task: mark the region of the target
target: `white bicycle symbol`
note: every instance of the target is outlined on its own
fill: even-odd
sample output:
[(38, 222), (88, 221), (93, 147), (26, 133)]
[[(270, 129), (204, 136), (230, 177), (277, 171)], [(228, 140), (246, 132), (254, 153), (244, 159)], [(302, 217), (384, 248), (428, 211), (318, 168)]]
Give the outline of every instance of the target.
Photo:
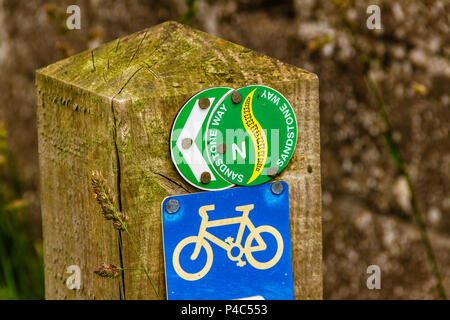
[[(249, 213), (254, 207), (253, 203), (248, 205), (238, 206), (234, 210), (243, 212), (243, 216), (210, 221), (207, 212), (215, 209), (215, 205), (208, 205), (200, 207), (199, 214), (202, 219), (197, 236), (189, 236), (179, 242), (176, 247), (173, 254), (173, 262), (174, 268), (178, 275), (186, 280), (193, 281), (198, 280), (205, 276), (209, 271), (213, 262), (213, 252), (210, 244), (207, 239), (227, 251), (228, 258), (232, 261), (237, 261), (236, 265), (242, 267), (247, 263), (241, 259), (244, 253), (247, 261), (254, 267), (262, 270), (271, 268), (278, 262), (282, 255), (283, 251), (283, 240), (281, 234), (272, 226), (266, 225), (255, 227), (249, 218)], [(199, 272), (193, 273), (186, 272), (181, 266), (179, 261), (180, 253), (187, 245), (192, 243), (195, 244), (195, 248), (190, 258), (193, 262), (199, 255), (202, 247), (206, 250), (207, 257), (205, 266)], [(270, 261), (263, 262), (257, 261), (252, 254), (254, 252), (267, 250), (267, 246), (260, 234), (264, 232), (269, 233), (275, 238), (277, 245), (276, 253)], [(208, 228), (227, 225), (240, 224), (235, 242), (232, 237), (228, 237), (224, 241), (214, 236), (206, 230)], [(241, 243), (245, 227), (249, 227), (250, 233), (245, 241), (244, 248)], [(238, 247), (238, 254), (233, 255), (232, 250)], [(257, 246), (252, 246), (253, 239), (257, 242)]]

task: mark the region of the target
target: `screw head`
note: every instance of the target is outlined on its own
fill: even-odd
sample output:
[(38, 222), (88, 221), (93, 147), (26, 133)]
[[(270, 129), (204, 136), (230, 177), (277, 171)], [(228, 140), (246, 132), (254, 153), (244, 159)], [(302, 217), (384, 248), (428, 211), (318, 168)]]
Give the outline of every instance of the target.
[(239, 92), (235, 91), (234, 91), (231, 96), (231, 99), (233, 103), (237, 104), (241, 102), (242, 100), (242, 96)]
[(207, 109), (210, 105), (210, 100), (208, 99), (209, 98), (203, 97), (199, 99), (198, 103), (200, 108), (203, 109)]
[(171, 214), (176, 213), (179, 209), (179, 202), (175, 199), (171, 199), (166, 202), (165, 208), (167, 212), (167, 213)]
[(206, 184), (208, 184), (211, 180), (211, 176), (209, 172), (203, 172), (201, 175), (201, 183)]
[(184, 138), (182, 141), (182, 147), (183, 149), (187, 149), (190, 148), (193, 142), (194, 141), (190, 138)]
[(217, 152), (220, 154), (224, 154), (226, 151), (226, 144), (218, 144), (217, 147)]
[(275, 177), (278, 173), (278, 167), (274, 166), (267, 168), (267, 175), (271, 177)]
[(278, 195), (282, 193), (284, 188), (282, 182), (280, 181), (275, 181), (271, 186), (271, 190), (273, 194)]

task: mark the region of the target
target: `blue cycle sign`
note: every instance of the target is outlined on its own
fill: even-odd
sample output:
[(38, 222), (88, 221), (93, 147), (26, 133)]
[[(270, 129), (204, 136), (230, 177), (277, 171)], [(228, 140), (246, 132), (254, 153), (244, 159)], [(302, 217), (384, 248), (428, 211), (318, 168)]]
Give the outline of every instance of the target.
[[(178, 275), (186, 280), (199, 280), (209, 272), (213, 262), (213, 252), (211, 246), (207, 240), (211, 241), (226, 251), (228, 258), (232, 261), (236, 261), (236, 266), (243, 267), (246, 263), (242, 258), (244, 253), (247, 260), (252, 266), (258, 269), (267, 269), (275, 265), (279, 260), (283, 251), (283, 240), (280, 234), (274, 227), (265, 225), (255, 228), (248, 216), (254, 206), (252, 205), (239, 206), (234, 209), (237, 211), (242, 211), (243, 215), (240, 217), (228, 218), (210, 221), (207, 212), (209, 210), (214, 210), (216, 206), (212, 205), (203, 206), (199, 209), (199, 213), (202, 218), (199, 230), (198, 236), (191, 236), (184, 239), (177, 245), (173, 254), (173, 261), (175, 269)], [(206, 264), (203, 269), (195, 273), (189, 273), (184, 271), (180, 264), (179, 257), (182, 250), (190, 243), (196, 244), (190, 260), (195, 260), (198, 256), (202, 247), (204, 248), (207, 254)], [(252, 252), (256, 252), (266, 250), (267, 246), (260, 233), (268, 232), (276, 239), (277, 247), (274, 257), (266, 262), (262, 262), (258, 261), (252, 256)], [(239, 230), (236, 239), (230, 236), (223, 241), (207, 231), (207, 229), (219, 226), (231, 225), (232, 224), (239, 224)], [(241, 244), (243, 232), (245, 227), (250, 228), (250, 233), (246, 240), (243, 248)], [(257, 242), (257, 246), (252, 246), (253, 239)], [(236, 252), (234, 256), (232, 252)]]
[(293, 299), (292, 261), (291, 254), (288, 194), (288, 185), (282, 181), (253, 187), (237, 188), (227, 190), (175, 196), (167, 198), (162, 203), (163, 230), (167, 293), (167, 299), (236, 299), (254, 296), (261, 296), (265, 299)]

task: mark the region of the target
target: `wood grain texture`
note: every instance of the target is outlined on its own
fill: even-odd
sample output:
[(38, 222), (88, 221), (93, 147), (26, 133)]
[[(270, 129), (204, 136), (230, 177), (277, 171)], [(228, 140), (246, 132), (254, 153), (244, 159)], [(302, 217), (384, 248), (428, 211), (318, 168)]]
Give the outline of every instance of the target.
[[(97, 169), (103, 172), (113, 190), (117, 191), (114, 177), (117, 170), (112, 136), (113, 126), (111, 111), (106, 108), (110, 104), (109, 100), (82, 89), (71, 86), (52, 78), (37, 73), (37, 107), (38, 135), (41, 187), (46, 294), (47, 299), (112, 298), (119, 298), (119, 283), (105, 281), (94, 275), (92, 271), (103, 262), (118, 261), (118, 242), (117, 233), (103, 219), (98, 206), (93, 198), (90, 183), (90, 174), (92, 170)], [(65, 273), (70, 264), (81, 267), (82, 290), (69, 290), (65, 283), (70, 274)]]
[[(165, 297), (165, 280), (163, 264), (161, 222), (161, 201), (167, 196), (198, 191), (183, 181), (172, 164), (169, 151), (169, 137), (171, 125), (181, 105), (193, 94), (208, 87), (219, 86), (239, 87), (250, 84), (265, 84), (281, 92), (294, 106), (299, 128), (299, 139), (294, 157), (279, 178), (288, 182), (291, 190), (290, 200), (295, 299), (322, 299), (322, 252), (318, 78), (313, 74), (248, 49), (174, 22), (167, 22), (111, 42), (56, 63), (37, 71), (39, 144), (44, 228), (47, 298), (117, 298), (120, 281), (100, 280), (87, 276), (101, 257), (111, 263), (118, 262), (117, 233), (99, 215), (95, 201), (89, 193), (88, 177), (91, 170), (101, 170), (115, 191), (123, 210), (130, 218), (129, 229), (139, 244), (141, 252), (161, 296)], [(63, 266), (73, 259), (85, 266), (87, 281), (80, 292), (72, 293), (55, 283), (54, 272), (64, 272)], [(124, 279), (126, 299), (152, 299), (156, 297), (143, 273), (126, 270)], [(125, 268), (139, 268), (139, 262), (126, 236), (122, 235), (123, 244), (120, 250)], [(50, 102), (55, 97), (62, 96), (78, 102), (90, 111), (85, 113)], [(77, 150), (81, 154), (65, 153), (64, 160), (54, 140), (69, 150)], [(80, 252), (72, 251), (74, 238), (75, 233)], [(75, 205), (70, 204), (75, 193), (78, 197)]]

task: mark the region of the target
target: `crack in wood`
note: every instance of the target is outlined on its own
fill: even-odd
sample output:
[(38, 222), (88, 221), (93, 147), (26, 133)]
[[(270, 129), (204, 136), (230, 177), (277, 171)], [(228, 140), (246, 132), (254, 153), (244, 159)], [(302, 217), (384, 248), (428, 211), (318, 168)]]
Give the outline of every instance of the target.
[(165, 179), (171, 183), (176, 185), (178, 187), (182, 189), (186, 192), (188, 193), (190, 192), (186, 187), (172, 179), (168, 177), (161, 173), (152, 171), (152, 173), (153, 173)]
[(135, 57), (141, 46), (143, 42), (146, 38), (147, 34), (148, 31), (146, 31), (143, 37), (139, 43), (136, 50), (135, 51), (132, 56), (127, 65), (127, 69), (128, 68)]
[(93, 68), (93, 72), (97, 71), (96, 70), (94, 58), (94, 52), (93, 54), (94, 50), (92, 50), (91, 53), (91, 57)]
[(136, 74), (143, 68), (145, 67), (143, 66), (142, 66), (136, 70), (125, 83), (121, 88), (117, 94), (116, 95), (116, 96), (120, 94), (127, 85)]
[[(117, 123), (116, 116), (114, 108), (114, 98), (111, 101), (111, 110), (113, 118), (113, 138), (115, 154), (116, 158), (117, 176), (116, 185), (117, 183), (117, 194), (119, 210), (121, 213), (123, 209), (122, 207), (121, 184), (121, 167), (119, 151), (117, 143)], [(120, 230), (118, 232), (118, 243), (120, 266), (122, 269), (121, 274), (122, 282), (122, 286), (123, 292), (120, 291), (120, 285), (119, 290), (120, 299), (126, 300), (125, 279), (124, 270), (124, 263), (122, 251), (123, 244), (122, 239), (122, 234)]]

